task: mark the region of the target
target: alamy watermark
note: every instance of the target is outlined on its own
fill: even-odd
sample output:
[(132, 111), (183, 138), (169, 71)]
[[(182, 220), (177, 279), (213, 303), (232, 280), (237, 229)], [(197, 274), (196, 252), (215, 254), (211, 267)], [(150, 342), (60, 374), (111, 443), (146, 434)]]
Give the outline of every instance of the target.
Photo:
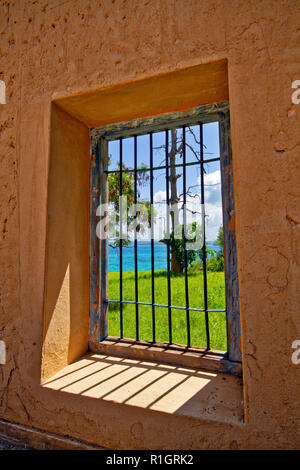
[(291, 98), (293, 104), (300, 104), (300, 80), (294, 80), (292, 83), (291, 87), (294, 89), (296, 89), (297, 90), (293, 92)]
[(292, 349), (296, 349), (295, 350), (292, 355), (291, 358), (293, 364), (298, 365), (300, 364), (300, 340), (294, 340), (292, 344)]
[(5, 82), (1, 80), (0, 81), (0, 104), (6, 104), (6, 89)]
[(96, 214), (100, 219), (96, 227), (96, 234), (99, 239), (103, 240), (107, 239), (112, 240), (129, 240), (141, 237), (140, 239), (144, 241), (154, 240), (155, 241), (167, 240), (171, 238), (178, 240), (185, 239), (186, 246), (186, 250), (198, 250), (203, 247), (204, 239), (204, 205), (198, 204), (196, 210), (189, 204), (183, 204), (179, 209), (177, 204), (168, 204), (164, 202), (158, 204), (141, 203), (127, 204), (127, 196), (119, 196), (119, 209), (118, 211), (112, 203), (100, 204), (97, 209)]
[(5, 365), (6, 363), (6, 346), (5, 342), (1, 340), (0, 343), (0, 365)]

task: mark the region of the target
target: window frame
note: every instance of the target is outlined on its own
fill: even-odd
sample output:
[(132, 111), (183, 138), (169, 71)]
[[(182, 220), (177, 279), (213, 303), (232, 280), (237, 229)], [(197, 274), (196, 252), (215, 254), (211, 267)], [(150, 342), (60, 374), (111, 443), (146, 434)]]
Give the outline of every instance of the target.
[[(203, 105), (186, 111), (166, 114), (103, 126), (91, 130), (90, 215), (90, 313), (89, 350), (96, 352), (107, 352), (111, 354), (150, 358), (156, 360), (197, 366), (201, 368), (226, 372), (241, 375), (242, 371), (241, 363), (242, 359), (240, 344), (241, 333), (236, 238), (235, 229), (235, 214), (230, 126), (230, 117), (229, 102), (225, 101), (219, 104)], [(108, 305), (102, 300), (107, 298), (108, 248), (108, 240), (100, 240), (96, 234), (96, 227), (99, 221), (97, 214), (97, 209), (99, 202), (104, 203), (108, 201), (108, 190), (107, 175), (104, 171), (108, 156), (108, 140), (159, 131), (164, 128), (176, 128), (187, 124), (206, 123), (219, 121), (220, 161), (223, 215), (226, 312), (227, 332), (227, 353), (221, 356), (216, 354), (212, 350), (206, 351), (199, 348), (190, 348), (144, 341), (138, 342), (140, 353), (136, 354), (135, 341), (123, 339), (119, 341), (111, 337), (107, 341), (108, 329)], [(177, 351), (178, 355), (172, 353)]]

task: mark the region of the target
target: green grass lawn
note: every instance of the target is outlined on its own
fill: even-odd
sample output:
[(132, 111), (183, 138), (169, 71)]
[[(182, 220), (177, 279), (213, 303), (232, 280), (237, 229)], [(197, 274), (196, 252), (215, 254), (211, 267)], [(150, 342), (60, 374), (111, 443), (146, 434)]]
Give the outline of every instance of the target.
[[(225, 281), (223, 272), (207, 272), (208, 294), (208, 309), (225, 309)], [(209, 317), (211, 348), (224, 351), (227, 349), (226, 342), (226, 315), (222, 312), (210, 312)], [(189, 295), (190, 307), (199, 308), (204, 308), (203, 289), (203, 276), (201, 272), (189, 272), (188, 276), (189, 286)], [(205, 320), (203, 312), (190, 312), (191, 340), (191, 346), (200, 347), (206, 347)], [(185, 310), (172, 309), (172, 331), (174, 343), (187, 344), (186, 325), (186, 314)], [(156, 307), (155, 312), (156, 342), (169, 342), (168, 308)], [(171, 304), (177, 306), (185, 306), (185, 287), (184, 274), (171, 274)], [(152, 340), (152, 306), (139, 306), (139, 324), (141, 340)], [(123, 331), (124, 337), (135, 338), (136, 332), (135, 305), (123, 304)], [(166, 271), (155, 271), (155, 304), (168, 304), (167, 278)], [(138, 284), (139, 302), (151, 302), (151, 271), (138, 271)], [(120, 313), (119, 304), (109, 304), (109, 336), (120, 336)], [(135, 280), (134, 271), (123, 272), (123, 299), (135, 301)], [(112, 271), (109, 275), (109, 299), (119, 299), (119, 273)]]

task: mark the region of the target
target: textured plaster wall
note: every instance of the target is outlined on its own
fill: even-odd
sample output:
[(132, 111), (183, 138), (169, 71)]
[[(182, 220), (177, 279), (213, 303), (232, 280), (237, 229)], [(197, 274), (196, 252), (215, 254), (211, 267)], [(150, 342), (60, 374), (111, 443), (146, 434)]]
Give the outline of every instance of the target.
[(42, 378), (50, 376), (75, 359), (87, 350), (88, 344), (89, 316), (89, 257), (89, 187), (90, 133), (88, 128), (71, 117), (59, 108), (53, 104), (51, 116), (50, 162), (48, 180), (47, 223), (44, 300)]
[[(299, 447), (299, 401), (300, 367), (291, 363), (291, 343), (300, 337), (299, 293), (300, 221), (299, 105), (291, 104), (291, 82), (300, 78), (300, 8), (297, 0), (251, 1), (228, 0), (72, 1), (1, 0), (0, 5), (0, 77), (7, 85), (7, 104), (0, 106), (0, 337), (7, 344), (7, 364), (0, 367), (0, 416), (8, 420), (75, 437), (105, 446), (120, 448), (264, 448)], [(233, 146), (233, 164), (236, 201), (236, 222), (242, 319), (245, 408), (246, 424), (238, 426), (166, 415), (156, 412), (73, 396), (44, 389), (40, 386), (43, 333), (44, 287), (51, 116), (51, 100), (77, 93), (212, 61), (227, 58)]]

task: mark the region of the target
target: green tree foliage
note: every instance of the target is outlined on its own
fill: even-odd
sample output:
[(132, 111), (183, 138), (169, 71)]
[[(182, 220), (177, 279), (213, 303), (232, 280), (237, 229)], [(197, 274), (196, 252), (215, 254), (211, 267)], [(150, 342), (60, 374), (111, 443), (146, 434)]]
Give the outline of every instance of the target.
[(212, 250), (210, 251), (213, 251), (213, 255), (208, 258), (207, 263), (207, 269), (210, 271), (217, 272), (224, 271), (224, 239), (223, 226), (220, 226), (217, 237), (216, 242), (219, 247), (219, 251)]
[(207, 259), (207, 269), (208, 271), (217, 272), (224, 271), (224, 256), (219, 254), (215, 255), (214, 255)]
[(220, 226), (218, 233), (217, 239), (216, 242), (217, 244), (220, 248), (221, 249), (220, 252), (223, 256), (224, 258), (224, 237), (223, 226)]
[[(122, 164), (123, 173), (122, 171), (122, 194), (127, 197), (127, 209), (126, 214), (128, 227), (133, 226), (135, 217), (130, 211), (130, 207), (134, 204), (134, 173), (130, 171)], [(109, 201), (114, 207), (116, 214), (116, 223), (119, 224), (120, 218), (119, 214), (120, 208), (120, 175), (118, 171), (114, 173), (109, 173), (108, 182)], [(151, 217), (151, 209), (149, 201), (143, 201), (139, 200), (138, 204), (142, 205), (146, 209), (148, 216), (147, 221), (137, 224), (136, 231), (143, 234), (150, 223)], [(149, 178), (149, 177), (145, 170), (146, 166), (142, 163), (142, 167), (137, 171), (136, 180), (137, 178), (137, 197), (140, 197), (139, 188), (146, 184)], [(118, 238), (120, 234), (118, 230), (116, 232), (116, 239), (109, 245), (114, 248), (120, 246), (120, 241)], [(123, 239), (123, 246), (129, 246), (131, 242), (129, 239)], [(120, 170), (120, 164), (118, 161), (118, 170)]]
[(220, 226), (217, 237), (216, 242), (219, 247), (218, 251), (213, 250), (213, 256), (210, 257), (207, 261), (207, 269), (210, 271), (217, 272), (224, 271), (224, 239), (223, 226)]
[[(224, 245), (223, 228), (221, 225), (218, 232), (217, 240), (216, 238), (216, 244), (220, 247), (219, 251), (211, 249), (206, 249), (206, 267), (207, 271), (216, 272), (220, 272), (224, 271)], [(203, 250), (201, 249), (197, 251), (197, 258), (195, 262), (194, 261), (191, 267), (191, 270), (196, 272), (202, 269), (203, 265)]]
[[(179, 268), (177, 272), (182, 273), (184, 270), (185, 263), (184, 262), (184, 224), (178, 224), (174, 232), (173, 230), (170, 234), (170, 243), (171, 253), (172, 257), (175, 257), (177, 266)], [(201, 232), (201, 225), (200, 225), (195, 222), (186, 225), (186, 234), (190, 234), (186, 243), (186, 247), (188, 247), (188, 243), (196, 243), (196, 238)], [(187, 249), (187, 267), (189, 268), (195, 261), (199, 255), (198, 250)], [(166, 244), (169, 241), (165, 238), (160, 241)], [(190, 236), (195, 233), (194, 237)]]

